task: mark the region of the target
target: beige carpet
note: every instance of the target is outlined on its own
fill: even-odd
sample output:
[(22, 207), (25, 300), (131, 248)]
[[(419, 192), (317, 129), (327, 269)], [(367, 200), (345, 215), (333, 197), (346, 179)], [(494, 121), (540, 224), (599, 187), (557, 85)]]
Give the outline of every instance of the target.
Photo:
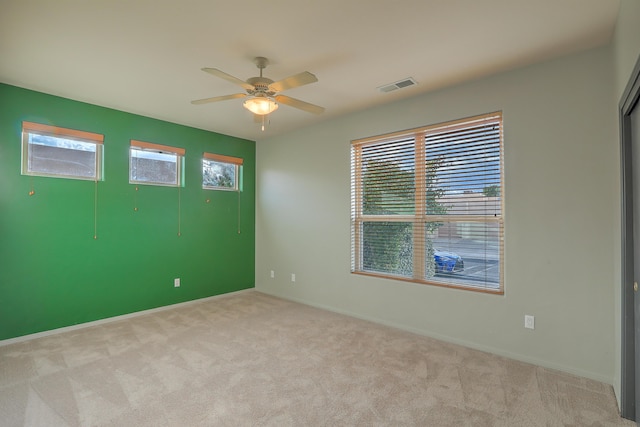
[(0, 425), (7, 426), (492, 426), (635, 426), (619, 417), (611, 386), (518, 362), (250, 291), (93, 327), (0, 347)]

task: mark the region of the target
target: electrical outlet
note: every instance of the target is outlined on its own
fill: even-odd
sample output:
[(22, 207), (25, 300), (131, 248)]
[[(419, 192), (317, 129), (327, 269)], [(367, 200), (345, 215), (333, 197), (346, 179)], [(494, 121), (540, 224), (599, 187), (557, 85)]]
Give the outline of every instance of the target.
[(270, 276), (272, 279), (275, 278), (275, 274), (274, 270), (271, 270), (270, 272)]
[(291, 274), (291, 282), (295, 282), (296, 280), (296, 276), (295, 274)]
[(525, 315), (525, 318), (524, 327), (528, 329), (534, 329), (535, 327), (535, 317), (531, 315)]
[(175, 278), (174, 281), (174, 287), (180, 287), (180, 278)]

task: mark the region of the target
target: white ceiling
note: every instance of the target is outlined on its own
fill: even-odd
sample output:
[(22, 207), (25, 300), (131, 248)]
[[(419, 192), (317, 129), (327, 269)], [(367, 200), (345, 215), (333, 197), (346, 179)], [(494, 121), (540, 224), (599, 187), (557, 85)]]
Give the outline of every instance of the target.
[[(225, 134), (256, 140), (280, 134), (318, 121), (559, 56), (607, 44), (612, 37), (619, 6), (618, 0), (279, 0), (266, 1), (166, 0), (0, 0), (0, 82)], [(263, 133), (239, 99), (204, 105), (191, 105), (190, 100), (242, 92), (242, 88), (199, 70), (204, 67), (218, 68), (243, 80), (260, 74), (252, 61), (255, 56), (266, 56), (271, 62), (263, 74), (275, 81), (306, 70), (317, 75), (319, 82), (285, 91), (287, 95), (327, 108), (321, 117), (283, 105), (271, 115), (271, 122)], [(419, 85), (382, 94), (377, 87), (412, 76)]]

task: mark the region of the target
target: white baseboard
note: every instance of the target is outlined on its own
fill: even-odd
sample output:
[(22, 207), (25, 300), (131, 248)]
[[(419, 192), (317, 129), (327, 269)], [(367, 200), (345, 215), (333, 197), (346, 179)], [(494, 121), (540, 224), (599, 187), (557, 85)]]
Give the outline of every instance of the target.
[(613, 378), (589, 371), (586, 371), (562, 364), (551, 361), (538, 359), (524, 354), (510, 352), (502, 349), (441, 334), (433, 331), (418, 329), (405, 325), (379, 318), (368, 316), (331, 306), (316, 303), (286, 295), (282, 295), (276, 292), (269, 292), (256, 287), (256, 292), (262, 293), (295, 302), (332, 312), (383, 325), (454, 344), (508, 358), (541, 367), (564, 372), (577, 376), (594, 380), (610, 385), (614, 383)]
[(86, 328), (105, 324), (117, 321), (136, 317), (171, 309), (222, 298), (248, 292), (253, 292), (255, 288), (241, 290), (227, 293), (188, 301), (126, 314), (88, 322), (35, 333), (8, 339), (0, 340), (0, 347), (13, 344), (62, 333)]

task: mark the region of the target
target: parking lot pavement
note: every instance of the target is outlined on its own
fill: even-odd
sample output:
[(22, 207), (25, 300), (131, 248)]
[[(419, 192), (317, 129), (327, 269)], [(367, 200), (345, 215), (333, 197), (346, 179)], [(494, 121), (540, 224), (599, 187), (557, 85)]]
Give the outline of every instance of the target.
[(433, 242), (434, 248), (455, 253), (462, 257), (465, 266), (464, 271), (451, 274), (437, 274), (436, 277), (447, 282), (460, 282), (472, 285), (477, 284), (488, 285), (497, 289), (499, 286), (500, 272), (499, 257), (499, 252), (497, 244), (474, 241), (467, 239), (436, 238)]
[(466, 261), (468, 259), (485, 259), (495, 261), (499, 261), (499, 249), (498, 242), (485, 242), (459, 238), (455, 239), (447, 238), (433, 238), (433, 247), (440, 250), (452, 252), (461, 256)]

